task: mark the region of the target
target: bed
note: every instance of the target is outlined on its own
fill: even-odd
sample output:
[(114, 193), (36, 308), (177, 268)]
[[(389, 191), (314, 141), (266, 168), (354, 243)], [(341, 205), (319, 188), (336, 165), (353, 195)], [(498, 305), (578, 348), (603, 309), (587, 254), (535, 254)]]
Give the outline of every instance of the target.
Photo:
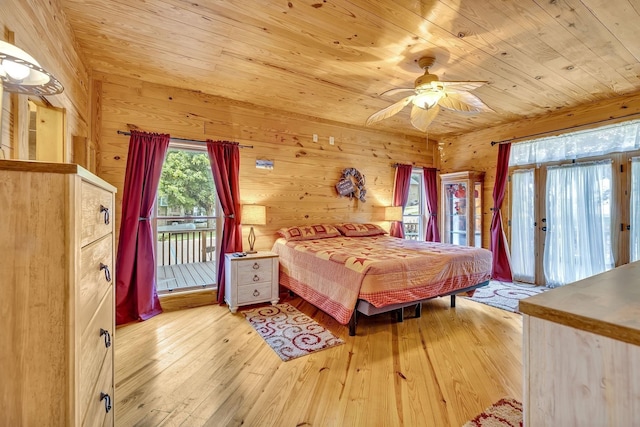
[(342, 324), (349, 324), (349, 335), (355, 335), (358, 313), (370, 315), (394, 310), (402, 322), (404, 307), (416, 306), (416, 316), (420, 315), (420, 302), (436, 297), (451, 296), (451, 304), (455, 307), (455, 294), (468, 292), (472, 295), (473, 290), (488, 283), (491, 272), (491, 254), (487, 249), (430, 242), (422, 242), (389, 237), (383, 229), (374, 224), (347, 224), (334, 225), (322, 224), (279, 230), (281, 236), (274, 244), (272, 251), (278, 254), (280, 268), (279, 281), (281, 285), (330, 315)]

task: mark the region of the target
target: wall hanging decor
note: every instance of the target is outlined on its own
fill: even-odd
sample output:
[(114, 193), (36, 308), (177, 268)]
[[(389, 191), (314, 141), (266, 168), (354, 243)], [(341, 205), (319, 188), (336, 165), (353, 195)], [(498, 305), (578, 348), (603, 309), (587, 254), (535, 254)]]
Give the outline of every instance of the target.
[(354, 197), (365, 203), (366, 199), (365, 178), (356, 168), (347, 168), (343, 170), (342, 175), (339, 181), (336, 185), (336, 190), (340, 196), (348, 196), (350, 199)]

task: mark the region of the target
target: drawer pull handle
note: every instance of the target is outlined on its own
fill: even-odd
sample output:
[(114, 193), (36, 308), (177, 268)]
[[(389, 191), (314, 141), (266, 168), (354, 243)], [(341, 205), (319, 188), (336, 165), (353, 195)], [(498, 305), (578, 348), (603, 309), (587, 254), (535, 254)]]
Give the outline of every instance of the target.
[(258, 297), (260, 294), (260, 292), (256, 289), (255, 291), (254, 289), (253, 295), (254, 297)]
[(112, 408), (111, 403), (111, 398), (108, 394), (101, 392), (100, 397), (100, 401), (105, 400), (105, 412), (108, 413), (109, 413)]
[(256, 275), (254, 275), (253, 280), (255, 282), (256, 282), (260, 281), (260, 277)]
[(102, 213), (104, 217), (104, 221), (105, 225), (108, 225), (110, 222), (110, 215), (109, 208), (104, 206), (105, 205), (100, 205), (100, 213)]
[(106, 348), (109, 348), (111, 345), (111, 338), (110, 333), (106, 330), (101, 328), (100, 331), (100, 336), (103, 336), (104, 334), (104, 343)]
[(108, 266), (102, 263), (100, 263), (100, 271), (105, 270), (105, 279), (107, 282), (111, 282), (111, 274)]
[(253, 266), (253, 269), (256, 270), (260, 268), (260, 266), (256, 261)]

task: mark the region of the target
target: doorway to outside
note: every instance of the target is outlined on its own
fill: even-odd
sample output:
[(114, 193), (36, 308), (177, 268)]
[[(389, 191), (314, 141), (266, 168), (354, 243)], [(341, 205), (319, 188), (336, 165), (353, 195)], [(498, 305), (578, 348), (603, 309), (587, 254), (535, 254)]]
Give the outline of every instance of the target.
[(637, 206), (640, 199), (640, 122), (636, 121), (562, 136), (515, 144), (511, 146), (510, 173), (511, 217), (510, 224), (511, 263), (515, 281), (555, 287), (574, 282), (639, 259), (640, 255), (640, 211)]
[(157, 267), (157, 288), (158, 294), (207, 288), (216, 288), (218, 240), (217, 236), (218, 204), (208, 154), (202, 147), (171, 143), (164, 164), (159, 184), (156, 202), (156, 215), (154, 223), (157, 239), (156, 251)]

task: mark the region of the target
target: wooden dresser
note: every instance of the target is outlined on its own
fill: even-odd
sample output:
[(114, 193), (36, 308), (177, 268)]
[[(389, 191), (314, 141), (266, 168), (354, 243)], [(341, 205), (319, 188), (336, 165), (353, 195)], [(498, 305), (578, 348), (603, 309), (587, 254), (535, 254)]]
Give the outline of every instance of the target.
[(523, 315), (524, 389), (524, 424), (531, 427), (544, 426), (637, 426), (640, 407), (640, 260), (576, 282), (521, 300), (519, 308)]
[(23, 426), (114, 426), (114, 368), (113, 364), (114, 300), (114, 187), (77, 165), (18, 161), (0, 161), (0, 314), (2, 321), (0, 332), (0, 366), (3, 370), (0, 382), (0, 425)]

